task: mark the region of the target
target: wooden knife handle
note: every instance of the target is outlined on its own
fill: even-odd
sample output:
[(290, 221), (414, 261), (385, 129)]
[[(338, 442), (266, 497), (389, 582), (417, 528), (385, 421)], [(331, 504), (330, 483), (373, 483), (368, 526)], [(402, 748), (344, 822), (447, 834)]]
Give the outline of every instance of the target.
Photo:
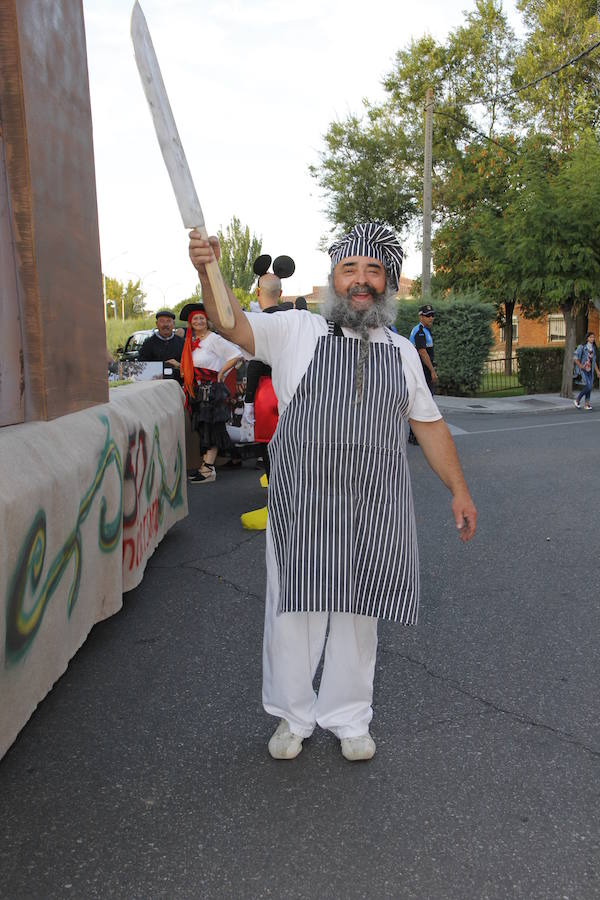
[[(206, 265), (206, 272), (211, 286), (217, 309), (221, 325), (226, 329), (230, 329), (234, 327), (235, 323), (235, 319), (229, 296), (220, 270), (216, 260)], [(205, 226), (201, 226), (196, 228), (198, 232), (203, 240), (208, 240), (208, 234)]]

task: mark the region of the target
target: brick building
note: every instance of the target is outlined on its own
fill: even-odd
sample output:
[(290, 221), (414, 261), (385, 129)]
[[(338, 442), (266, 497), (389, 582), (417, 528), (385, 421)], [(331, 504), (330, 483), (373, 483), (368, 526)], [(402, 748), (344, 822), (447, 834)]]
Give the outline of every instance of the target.
[[(565, 325), (563, 315), (559, 312), (534, 319), (529, 319), (524, 316), (519, 306), (516, 306), (513, 316), (513, 354), (520, 347), (564, 346), (565, 337)], [(494, 322), (492, 326), (494, 343), (490, 354), (492, 358), (504, 358), (505, 348), (505, 329)], [(599, 322), (599, 313), (591, 304), (588, 315), (588, 330), (594, 331), (598, 340)]]

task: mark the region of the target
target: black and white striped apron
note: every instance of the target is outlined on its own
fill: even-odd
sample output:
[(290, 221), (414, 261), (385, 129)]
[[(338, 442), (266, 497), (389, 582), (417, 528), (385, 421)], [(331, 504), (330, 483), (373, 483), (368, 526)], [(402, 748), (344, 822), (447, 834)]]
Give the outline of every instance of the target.
[(409, 401), (400, 352), (386, 330), (387, 342), (371, 342), (365, 363), (361, 403), (355, 403), (355, 377), (361, 341), (344, 337), (340, 328), (330, 323), (328, 335), (319, 338), (313, 359), (279, 422), (269, 449), (271, 464), (268, 515), (279, 579), (279, 612), (321, 611), (346, 612), (415, 624), (417, 616), (419, 592), (418, 552), (410, 481), (406, 456), (406, 417)]

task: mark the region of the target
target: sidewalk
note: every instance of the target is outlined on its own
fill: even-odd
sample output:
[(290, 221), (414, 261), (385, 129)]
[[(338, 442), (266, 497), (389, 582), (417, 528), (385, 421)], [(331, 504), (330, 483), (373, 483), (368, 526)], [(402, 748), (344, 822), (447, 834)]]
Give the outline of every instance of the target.
[(574, 410), (573, 401), (562, 397), (558, 394), (538, 394), (536, 395), (525, 395), (501, 398), (469, 397), (455, 397), (438, 395), (434, 398), (442, 414), (459, 412), (488, 413), (524, 413)]

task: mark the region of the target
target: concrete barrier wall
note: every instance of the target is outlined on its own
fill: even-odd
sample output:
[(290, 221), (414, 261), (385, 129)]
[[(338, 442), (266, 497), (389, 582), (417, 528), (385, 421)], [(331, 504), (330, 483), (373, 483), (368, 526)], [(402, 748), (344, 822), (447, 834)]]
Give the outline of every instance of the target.
[(4, 754), (39, 703), (63, 673), (95, 623), (116, 613), (122, 607), (122, 594), (140, 583), (147, 561), (170, 526), (187, 515), (184, 420), (181, 390), (174, 381), (156, 381), (112, 389), (110, 402), (47, 422), (26, 423), (0, 429), (0, 734), (0, 757)]

